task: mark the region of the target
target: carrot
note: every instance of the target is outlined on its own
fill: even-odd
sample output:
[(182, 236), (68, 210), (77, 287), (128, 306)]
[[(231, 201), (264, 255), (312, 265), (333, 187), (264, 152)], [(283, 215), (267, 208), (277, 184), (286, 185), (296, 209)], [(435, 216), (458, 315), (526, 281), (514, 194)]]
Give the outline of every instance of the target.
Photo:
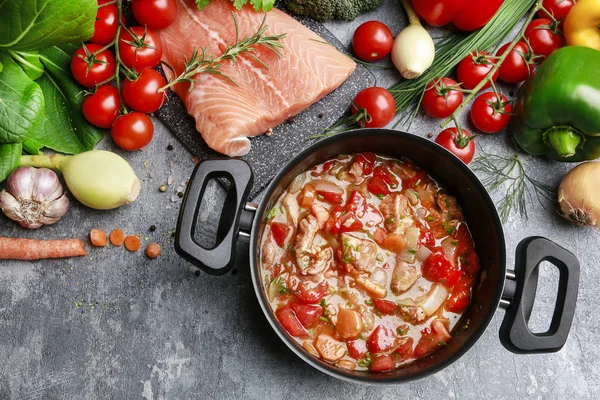
[(141, 245), (141, 241), (139, 237), (132, 235), (128, 235), (124, 240), (125, 248), (131, 252), (135, 252), (138, 251)]
[(122, 245), (124, 241), (125, 237), (125, 236), (124, 232), (120, 229), (119, 230), (118, 228), (113, 230), (110, 234), (110, 241), (113, 245), (118, 247)]
[(0, 259), (27, 260), (33, 260), (55, 258), (63, 258), (81, 256), (87, 255), (81, 240), (77, 239), (57, 240), (46, 240), (24, 239), (0, 237)]
[(104, 247), (107, 245), (108, 239), (106, 234), (103, 230), (99, 229), (92, 229), (90, 232), (90, 240), (93, 246), (100, 247)]
[(146, 249), (146, 254), (149, 258), (153, 259), (157, 258), (160, 254), (161, 252), (161, 248), (159, 244), (155, 242), (153, 242), (148, 245)]

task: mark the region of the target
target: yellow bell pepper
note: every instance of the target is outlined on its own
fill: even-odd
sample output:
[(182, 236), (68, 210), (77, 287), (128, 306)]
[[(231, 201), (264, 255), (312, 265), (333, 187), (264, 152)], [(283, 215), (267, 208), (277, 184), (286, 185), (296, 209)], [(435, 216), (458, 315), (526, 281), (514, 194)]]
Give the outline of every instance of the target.
[(569, 46), (586, 46), (600, 51), (600, 0), (579, 0), (572, 8), (566, 18), (564, 26), (564, 35)]

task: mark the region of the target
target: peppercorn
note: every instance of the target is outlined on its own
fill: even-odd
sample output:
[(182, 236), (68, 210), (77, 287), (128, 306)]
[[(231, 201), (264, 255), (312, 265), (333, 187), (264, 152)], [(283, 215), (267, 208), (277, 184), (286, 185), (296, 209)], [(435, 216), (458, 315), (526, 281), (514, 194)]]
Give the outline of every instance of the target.
[(174, 148), (172, 144), (170, 144), (167, 146), (167, 150), (172, 151)]
[(152, 233), (153, 232), (157, 230), (157, 226), (155, 225), (151, 225), (149, 229)]

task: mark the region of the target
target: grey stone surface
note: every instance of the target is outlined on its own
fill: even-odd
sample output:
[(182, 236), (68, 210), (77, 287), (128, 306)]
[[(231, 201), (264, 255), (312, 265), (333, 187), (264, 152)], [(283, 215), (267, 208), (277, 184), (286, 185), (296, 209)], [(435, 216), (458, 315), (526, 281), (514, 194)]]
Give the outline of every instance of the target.
[[(517, 242), (530, 235), (548, 236), (577, 254), (582, 265), (579, 301), (571, 334), (564, 348), (556, 354), (526, 356), (509, 353), (499, 344), (498, 331), (504, 312), (499, 311), (481, 340), (462, 358), (442, 372), (423, 380), (394, 387), (377, 388), (341, 382), (310, 368), (290, 352), (269, 327), (255, 298), (245, 255), (248, 247), (240, 246), (235, 272), (222, 277), (195, 276), (188, 271), (189, 265), (174, 253), (171, 234), (174, 230), (180, 201), (175, 192), (182, 190), (194, 166), (190, 153), (157, 121), (156, 137), (145, 151), (124, 154), (142, 180), (142, 193), (136, 203), (111, 212), (96, 212), (76, 204), (57, 225), (29, 232), (0, 216), (1, 236), (47, 238), (77, 237), (84, 239), (92, 227), (108, 230), (118, 227), (129, 233), (143, 234), (144, 242), (158, 241), (164, 249), (160, 258), (151, 262), (140, 252), (133, 254), (119, 248), (91, 249), (85, 258), (39, 262), (0, 261), (0, 399), (327, 399), (594, 399), (600, 394), (597, 302), (600, 271), (598, 252), (600, 237), (597, 231), (567, 225), (552, 211), (530, 202), (530, 219), (526, 221), (514, 214), (505, 225), (510, 267)], [(347, 45), (352, 31), (361, 21), (378, 18), (389, 24), (396, 33), (405, 20), (396, 1), (388, 1), (382, 9), (351, 23), (332, 23), (327, 26)], [(526, 166), (533, 175), (556, 185), (571, 166), (523, 156)], [(477, 145), (492, 153), (513, 151), (505, 135), (479, 137)], [(537, 309), (547, 313), (556, 276), (544, 270)], [(418, 119), (410, 131), (423, 136), (439, 130), (434, 122)], [(376, 71), (379, 85), (385, 86), (397, 79), (395, 73)], [(533, 324), (539, 328), (547, 324), (547, 314), (534, 313)], [(160, 193), (157, 188), (171, 178), (173, 182), (166, 193)], [(99, 147), (115, 150), (107, 137)], [(201, 218), (210, 220), (214, 213), (206, 212)], [(149, 233), (152, 223), (159, 229)], [(173, 143), (174, 151), (165, 149)], [(216, 203), (216, 192), (210, 202)]]

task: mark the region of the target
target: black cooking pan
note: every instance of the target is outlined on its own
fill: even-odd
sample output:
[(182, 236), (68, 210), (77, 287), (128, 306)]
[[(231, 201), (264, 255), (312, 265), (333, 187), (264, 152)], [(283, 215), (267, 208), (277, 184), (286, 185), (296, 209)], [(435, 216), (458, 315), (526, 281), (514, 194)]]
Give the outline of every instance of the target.
[[(407, 133), (390, 130), (364, 129), (338, 135), (315, 143), (283, 166), (272, 166), (281, 170), (266, 190), (263, 200), (258, 207), (245, 203), (252, 183), (252, 172), (244, 161), (232, 159), (211, 160), (203, 162), (196, 167), (187, 189), (177, 226), (176, 249), (181, 256), (209, 274), (220, 275), (229, 271), (233, 264), (236, 241), (242, 239), (250, 240), (250, 262), (253, 285), (262, 310), (273, 328), (290, 349), (310, 365), (332, 376), (350, 381), (383, 384), (399, 383), (424, 377), (445, 368), (467, 352), (482, 335), (499, 307), (505, 309), (506, 313), (500, 331), (500, 340), (507, 349), (516, 353), (556, 352), (562, 348), (567, 338), (575, 311), (579, 278), (579, 262), (573, 254), (547, 239), (540, 237), (531, 237), (521, 241), (516, 250), (516, 264), (514, 270), (506, 268), (506, 247), (501, 223), (495, 207), (483, 185), (467, 166), (445, 149), (426, 139)], [(339, 154), (369, 152), (398, 158), (407, 157), (421, 167), (458, 199), (473, 237), (481, 263), (482, 273), (479, 285), (474, 291), (472, 302), (458, 327), (468, 324), (468, 329), (458, 329), (445, 347), (432, 354), (396, 371), (379, 374), (339, 369), (310, 355), (288, 335), (278, 322), (270, 308), (260, 273), (260, 244), (267, 213), (296, 175)], [(225, 178), (231, 182), (221, 218), (216, 246), (210, 249), (201, 247), (193, 238), (199, 207), (209, 181), (216, 178)], [(549, 261), (559, 269), (560, 274), (556, 305), (549, 331), (544, 333), (532, 333), (528, 327), (528, 321), (532, 310), (538, 282), (538, 266), (543, 261)]]

